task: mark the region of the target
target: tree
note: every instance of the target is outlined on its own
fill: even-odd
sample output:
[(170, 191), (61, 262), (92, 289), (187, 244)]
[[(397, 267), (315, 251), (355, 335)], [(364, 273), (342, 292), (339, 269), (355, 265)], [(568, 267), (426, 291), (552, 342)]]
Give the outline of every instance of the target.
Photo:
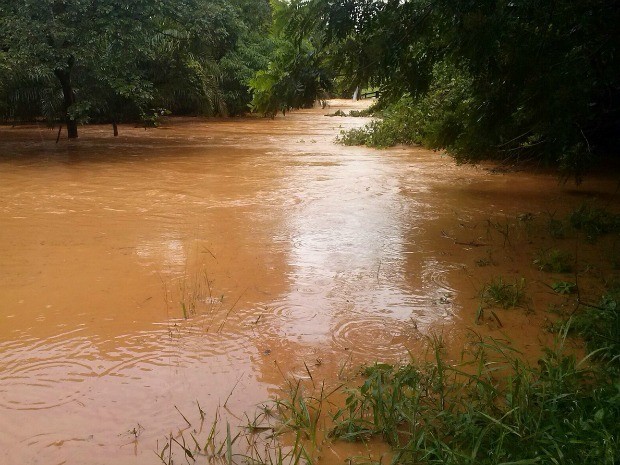
[(251, 104), (252, 109), (263, 114), (274, 116), (280, 111), (284, 113), (292, 108), (299, 108), (312, 106), (316, 99), (327, 93), (332, 88), (332, 77), (323, 62), (323, 54), (317, 46), (322, 42), (319, 38), (320, 30), (316, 29), (304, 36), (287, 35), (287, 19), (296, 12), (287, 2), (280, 0), (273, 0), (272, 4), (274, 20), (272, 28), (272, 37), (274, 48), (269, 62), (266, 68), (259, 70), (250, 82), (253, 98)]
[(398, 102), (402, 97), (409, 99), (412, 116), (424, 114), (424, 120), (413, 125), (423, 142), (449, 150), (465, 161), (491, 157), (514, 158), (530, 157), (558, 163), (567, 169), (579, 171), (595, 151), (618, 145), (620, 86), (619, 48), (620, 44), (620, 3), (616, 0), (548, 0), (544, 1), (478, 0), (292, 0), (287, 28), (288, 35), (297, 37), (314, 36), (317, 29), (323, 30), (321, 49), (329, 53), (324, 59), (338, 73), (359, 84), (381, 86), (383, 105)]
[(247, 82), (257, 69), (265, 64), (269, 50), (266, 46), (266, 30), (270, 16), (270, 9), (267, 0), (200, 0), (195, 2), (193, 7), (180, 12), (177, 21), (182, 27), (176, 26), (160, 37), (156, 58), (148, 65), (150, 78), (156, 87), (155, 104), (181, 114), (237, 114), (247, 111), (250, 98)]
[(78, 137), (78, 122), (85, 118), (92, 105), (91, 101), (80, 97), (88, 95), (88, 89), (80, 87), (90, 79), (96, 81), (99, 87), (107, 87), (113, 93), (129, 97), (136, 102), (149, 96), (148, 86), (143, 85), (137, 65), (150, 51), (149, 42), (158, 27), (158, 20), (164, 12), (163, 3), (143, 0), (128, 2), (117, 0), (101, 0), (94, 2), (87, 0), (43, 0), (37, 1), (17, 0), (1, 0), (0, 5), (0, 47), (14, 67), (29, 70), (42, 70), (44, 74), (54, 74), (62, 92), (62, 115), (70, 138)]
[[(225, 114), (227, 106), (223, 73), (229, 69), (221, 66), (222, 61), (234, 62), (234, 56), (255, 45), (262, 39), (249, 33), (250, 28), (262, 29), (270, 13), (267, 0), (258, 0), (253, 9), (248, 0), (99, 0), (0, 0), (0, 73), (4, 73), (3, 84), (0, 88), (0, 112), (6, 116), (45, 116), (48, 121), (62, 121), (67, 125), (69, 138), (78, 136), (78, 123), (91, 120), (112, 122), (116, 131), (116, 123), (124, 119), (149, 119), (156, 108), (166, 108), (180, 113)], [(227, 76), (225, 82), (230, 86), (243, 86), (236, 78)], [(246, 91), (244, 104), (239, 96), (234, 106), (247, 105), (249, 98)], [(60, 106), (55, 104), (55, 98), (59, 93), (62, 97)], [(30, 83), (34, 92), (29, 91)]]

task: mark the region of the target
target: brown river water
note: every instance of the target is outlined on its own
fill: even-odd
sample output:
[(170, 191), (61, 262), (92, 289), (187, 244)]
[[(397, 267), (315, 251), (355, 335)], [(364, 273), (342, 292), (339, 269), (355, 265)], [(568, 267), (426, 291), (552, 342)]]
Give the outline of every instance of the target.
[[(196, 427), (200, 407), (211, 417), (218, 407), (235, 428), (260, 402), (278, 393), (286, 378), (322, 380), (333, 387), (362, 364), (377, 361), (395, 362), (422, 354), (425, 336), (442, 333), (450, 353), (457, 354), (474, 331), (507, 340), (524, 351), (535, 353), (549, 338), (543, 326), (554, 317), (545, 309), (563, 301), (545, 285), (554, 279), (532, 266), (532, 253), (548, 244), (542, 238), (546, 222), (593, 198), (607, 206), (616, 204), (617, 179), (593, 176), (578, 188), (545, 171), (505, 172), (482, 166), (456, 166), (448, 156), (415, 147), (380, 150), (334, 144), (340, 130), (363, 125), (367, 118), (325, 117), (324, 113), (362, 107), (366, 104), (332, 100), (330, 108), (299, 111), (274, 119), (171, 119), (155, 130), (123, 126), (115, 139), (110, 127), (84, 127), (78, 140), (55, 143), (56, 133), (43, 127), (0, 127), (0, 464), (161, 464), (156, 454), (168, 434), (189, 430), (181, 413)], [(525, 276), (530, 300), (526, 308), (496, 311), (500, 318), (474, 321), (484, 283), (500, 274), (510, 281)], [(579, 259), (589, 264), (591, 286), (596, 287), (612, 254), (582, 247)], [(342, 463), (342, 453), (333, 450), (332, 463)], [(568, 238), (562, 245), (572, 251), (578, 243)]]

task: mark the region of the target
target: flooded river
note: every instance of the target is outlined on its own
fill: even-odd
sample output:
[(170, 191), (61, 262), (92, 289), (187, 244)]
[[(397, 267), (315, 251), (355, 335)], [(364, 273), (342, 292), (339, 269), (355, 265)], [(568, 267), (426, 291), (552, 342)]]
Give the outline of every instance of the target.
[(193, 424), (202, 408), (209, 417), (219, 406), (233, 426), (243, 423), (243, 414), (276, 392), (288, 377), (321, 379), (332, 385), (364, 362), (401, 360), (421, 350), (424, 336), (442, 331), (448, 344), (459, 348), (474, 323), (480, 289), (492, 276), (527, 277), (532, 300), (527, 308), (502, 313), (501, 328), (491, 322), (474, 328), (513, 340), (522, 348), (537, 347), (546, 335), (539, 329), (548, 317), (544, 310), (555, 297), (542, 283), (547, 278), (531, 264), (538, 237), (537, 225), (593, 197), (608, 204), (614, 201), (615, 179), (590, 179), (580, 188), (559, 184), (553, 173), (499, 173), (481, 167), (457, 166), (446, 156), (418, 148), (369, 149), (334, 144), (339, 131), (366, 123), (364, 118), (322, 116), (338, 109), (359, 108), (361, 104), (334, 100), (328, 109), (303, 110), (273, 120), (256, 118), (219, 120), (171, 119), (155, 130), (121, 126), (121, 136), (113, 139), (110, 127), (85, 127), (79, 140), (55, 142), (55, 133), (43, 127), (0, 128), (0, 464), (152, 464), (167, 434), (189, 429), (183, 415)]

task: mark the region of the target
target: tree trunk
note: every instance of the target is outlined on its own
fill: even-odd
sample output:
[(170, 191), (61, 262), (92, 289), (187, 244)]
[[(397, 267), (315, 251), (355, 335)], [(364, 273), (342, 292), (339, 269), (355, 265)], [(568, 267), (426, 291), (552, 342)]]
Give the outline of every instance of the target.
[(72, 86), (70, 73), (73, 64), (73, 60), (69, 59), (69, 66), (65, 69), (58, 69), (53, 72), (59, 80), (63, 91), (63, 107), (65, 114), (65, 122), (67, 126), (68, 138), (73, 139), (78, 137), (78, 129), (77, 122), (69, 116), (68, 110), (76, 101), (75, 94)]
[(118, 127), (116, 121), (114, 121), (112, 122), (114, 137), (117, 137), (118, 135)]

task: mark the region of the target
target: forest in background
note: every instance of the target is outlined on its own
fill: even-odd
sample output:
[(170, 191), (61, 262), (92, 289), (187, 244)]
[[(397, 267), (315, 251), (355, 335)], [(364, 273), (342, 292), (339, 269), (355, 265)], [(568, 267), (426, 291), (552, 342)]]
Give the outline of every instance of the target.
[(471, 0), (456, 2), (445, 0), (176, 0), (165, 1), (73, 0), (0, 0), (0, 119), (10, 122), (44, 119), (52, 124), (64, 122), (74, 138), (81, 123), (143, 121), (150, 124), (159, 115), (237, 115), (251, 110), (271, 116), (333, 96), (351, 96), (356, 88), (379, 89), (381, 97), (373, 109), (378, 119), (365, 128), (342, 136), (343, 143), (383, 146), (414, 143), (447, 151), (459, 161), (471, 162), (484, 159), (535, 160), (554, 165), (571, 174), (580, 173), (601, 158), (615, 156), (620, 142), (620, 68), (617, 55), (620, 42), (620, 2), (616, 0), (547, 0), (543, 1)]
[(257, 70), (267, 65), (271, 49), (268, 30), (271, 16), (268, 0), (97, 0), (0, 0), (0, 116), (5, 122), (28, 121), (42, 118), (52, 124), (63, 122), (69, 128), (69, 137), (77, 137), (78, 125), (84, 123), (113, 123), (140, 121), (151, 124), (158, 115), (235, 115), (246, 112), (251, 97), (247, 82)]

